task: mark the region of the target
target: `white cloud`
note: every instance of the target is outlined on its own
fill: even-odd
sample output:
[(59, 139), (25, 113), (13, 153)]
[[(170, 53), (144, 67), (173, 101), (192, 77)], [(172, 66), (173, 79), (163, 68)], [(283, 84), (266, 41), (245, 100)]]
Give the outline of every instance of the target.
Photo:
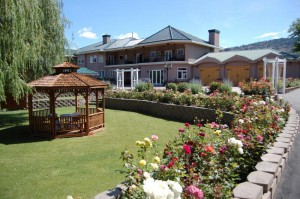
[(256, 39), (269, 38), (273, 39), (277, 39), (282, 38), (287, 36), (287, 32), (285, 29), (284, 31), (278, 32), (271, 32), (265, 33), (261, 35), (254, 37)]
[(130, 33), (128, 33), (122, 34), (118, 36), (115, 37), (118, 39), (123, 39), (132, 37), (138, 39), (139, 39), (139, 37), (138, 33), (134, 32)]
[(87, 28), (85, 27), (83, 28), (78, 31), (79, 37), (81, 37), (91, 39), (96, 39), (98, 38), (96, 34), (97, 33), (92, 32), (92, 28)]

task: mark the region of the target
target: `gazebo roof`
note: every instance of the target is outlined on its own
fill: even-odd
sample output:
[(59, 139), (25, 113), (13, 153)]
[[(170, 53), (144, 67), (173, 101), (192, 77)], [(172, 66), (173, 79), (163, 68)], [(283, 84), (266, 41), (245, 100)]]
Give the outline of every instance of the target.
[[(51, 67), (55, 69), (56, 69), (56, 73), (55, 73), (51, 75), (40, 78), (29, 83), (28, 85), (36, 88), (45, 89), (61, 89), (88, 88), (105, 88), (108, 86), (105, 83), (88, 76), (82, 75), (77, 73), (76, 70), (80, 67), (76, 65), (68, 62), (63, 62), (65, 63), (55, 66)], [(66, 71), (61, 70), (66, 68)], [(76, 69), (75, 71), (73, 70)]]

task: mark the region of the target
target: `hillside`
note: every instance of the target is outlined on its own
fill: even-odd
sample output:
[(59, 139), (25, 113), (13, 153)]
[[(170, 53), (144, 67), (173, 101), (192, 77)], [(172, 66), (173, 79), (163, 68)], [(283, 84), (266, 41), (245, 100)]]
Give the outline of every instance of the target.
[(291, 53), (293, 48), (294, 42), (297, 40), (294, 38), (279, 38), (281, 39), (276, 39), (265, 41), (253, 43), (251, 44), (234, 47), (224, 49), (224, 51), (247, 50), (262, 49), (273, 49), (279, 52)]

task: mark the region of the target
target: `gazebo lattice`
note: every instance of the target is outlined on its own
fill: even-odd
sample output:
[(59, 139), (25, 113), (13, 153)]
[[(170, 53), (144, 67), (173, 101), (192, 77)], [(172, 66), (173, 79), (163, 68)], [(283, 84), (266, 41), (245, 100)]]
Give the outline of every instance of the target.
[[(28, 97), (29, 123), (31, 129), (32, 135), (51, 138), (84, 136), (88, 135), (92, 132), (100, 129), (105, 126), (105, 114), (104, 116), (105, 108), (104, 91), (107, 86), (106, 84), (93, 78), (83, 75), (77, 73), (78, 66), (68, 62), (64, 62), (64, 63), (51, 68), (55, 69), (55, 73), (36, 80), (29, 83), (34, 92), (46, 93), (49, 97), (50, 108), (45, 109), (33, 110), (33, 96), (31, 93)], [(68, 93), (70, 92), (74, 93), (75, 97), (75, 113), (71, 114), (65, 114), (58, 117), (56, 113), (55, 106), (56, 99), (63, 93)], [(95, 107), (89, 107), (89, 98), (91, 93), (95, 93), (96, 103)], [(85, 97), (85, 107), (78, 107), (78, 96), (79, 94)], [(102, 99), (99, 107), (99, 93)]]

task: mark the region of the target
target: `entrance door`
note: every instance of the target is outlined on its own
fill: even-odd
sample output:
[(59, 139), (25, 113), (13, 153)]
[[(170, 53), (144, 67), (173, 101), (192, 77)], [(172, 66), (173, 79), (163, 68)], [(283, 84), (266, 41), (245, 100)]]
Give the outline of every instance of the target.
[(235, 86), (237, 86), (239, 82), (246, 81), (248, 80), (250, 76), (249, 75), (249, 66), (234, 66), (230, 67), (231, 66), (227, 67), (228, 80), (232, 81), (233, 82)]
[(150, 73), (150, 79), (152, 84), (156, 84), (159, 85), (163, 84), (163, 70), (151, 70)]
[(212, 82), (217, 80), (220, 79), (220, 68), (218, 67), (204, 67), (206, 68), (201, 68), (200, 71), (200, 78), (202, 82), (203, 85), (208, 85)]

